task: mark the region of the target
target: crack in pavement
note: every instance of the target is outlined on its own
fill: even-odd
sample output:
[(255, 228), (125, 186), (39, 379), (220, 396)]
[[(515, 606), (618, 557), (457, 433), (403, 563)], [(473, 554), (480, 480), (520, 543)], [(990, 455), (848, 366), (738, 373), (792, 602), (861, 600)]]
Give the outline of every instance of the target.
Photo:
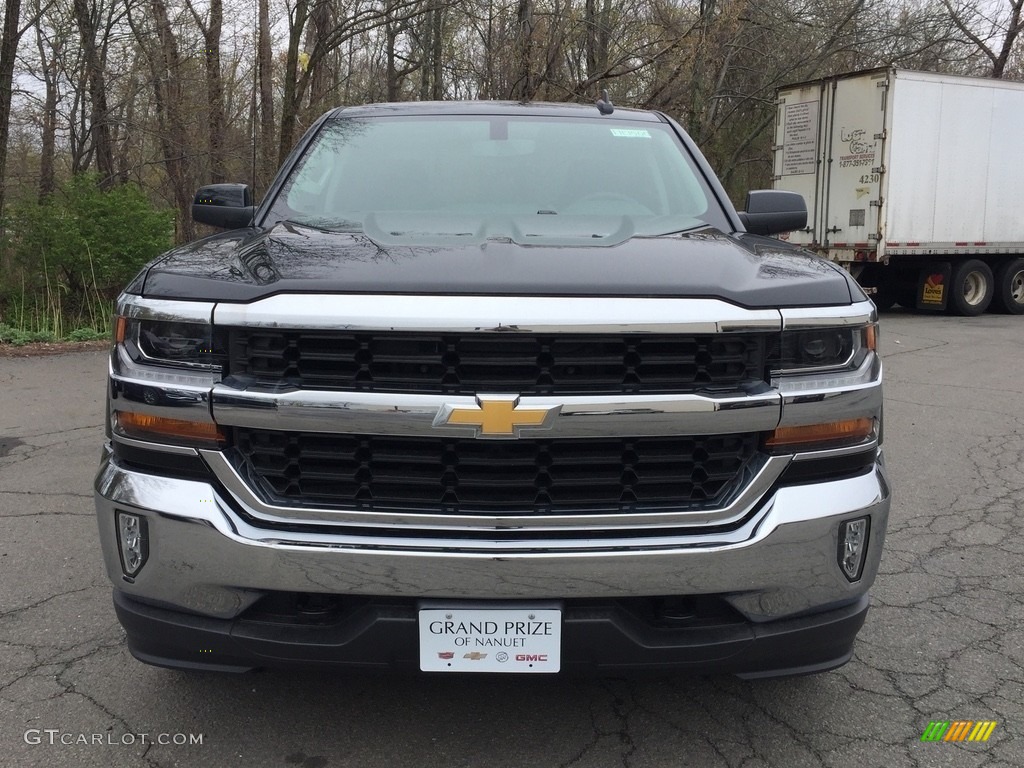
[(91, 584), (91, 585), (51, 595), (36, 602), (28, 605), (4, 611), (0, 611), (0, 622), (22, 613), (44, 605), (54, 600), (76, 594), (92, 590), (104, 585)]
[(897, 357), (905, 355), (911, 355), (943, 347), (948, 346), (948, 342), (940, 342), (929, 346), (910, 349), (904, 349), (900, 348), (892, 349), (887, 349), (880, 355), (883, 360), (893, 357)]
[(39, 491), (20, 491), (0, 490), (0, 498), (7, 496), (31, 496), (69, 498), (79, 498), (89, 500), (93, 499), (93, 494), (71, 492)]
[[(629, 729), (629, 720), (632, 714), (637, 708), (635, 696), (631, 681), (615, 679), (603, 679), (596, 684), (607, 697), (599, 699), (591, 698), (588, 709), (591, 728), (590, 738), (572, 758), (559, 764), (559, 768), (569, 768), (580, 763), (593, 750), (606, 739), (611, 738), (619, 745), (619, 761), (624, 768), (629, 768), (631, 758), (636, 751), (636, 747)], [(600, 715), (597, 708), (607, 706), (617, 727), (608, 727), (600, 724)], [(626, 694), (622, 695), (613, 690), (613, 685), (620, 685), (627, 688)]]

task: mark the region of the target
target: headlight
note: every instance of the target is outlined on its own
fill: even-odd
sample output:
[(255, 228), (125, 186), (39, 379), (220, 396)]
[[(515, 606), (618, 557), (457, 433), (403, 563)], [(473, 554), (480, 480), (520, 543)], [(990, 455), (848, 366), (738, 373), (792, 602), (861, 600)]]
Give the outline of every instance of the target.
[(877, 338), (877, 324), (870, 324), (860, 327), (825, 327), (794, 331), (783, 331), (777, 345), (770, 354), (772, 374), (799, 374), (823, 371), (854, 369), (860, 366), (868, 353), (876, 348)]
[(111, 357), (111, 380), (108, 415), (111, 436), (116, 440), (149, 442), (139, 450), (160, 450), (159, 445), (217, 448), (226, 444), (227, 436), (213, 420), (210, 407), (210, 393), (226, 369), (226, 331), (214, 329), (211, 322), (214, 304), (210, 303), (149, 299), (127, 294), (120, 297), (114, 327), (115, 354)]
[(130, 357), (138, 363), (210, 369), (221, 369), (224, 363), (226, 347), (220, 333), (216, 333), (210, 324), (186, 322), (129, 318), (118, 317), (115, 325), (116, 341), (123, 343)]
[(770, 349), (771, 386), (779, 391), (783, 398), (783, 416), (778, 428), (764, 436), (763, 447), (766, 452), (780, 454), (863, 446), (869, 446), (876, 439), (881, 398), (879, 383), (880, 363), (875, 356), (879, 330), (873, 316), (857, 325), (827, 325), (827, 315), (821, 325), (808, 324), (805, 318), (794, 318), (795, 322), (805, 321), (802, 327), (784, 329)]

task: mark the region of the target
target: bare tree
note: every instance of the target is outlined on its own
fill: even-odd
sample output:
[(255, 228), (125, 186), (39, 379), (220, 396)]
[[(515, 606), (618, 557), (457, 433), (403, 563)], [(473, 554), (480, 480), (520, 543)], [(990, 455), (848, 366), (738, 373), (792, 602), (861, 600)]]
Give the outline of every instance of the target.
[(328, 57), (351, 39), (367, 33), (378, 32), (390, 25), (402, 26), (409, 20), (424, 14), (425, 8), (421, 0), (365, 0), (343, 10), (323, 37), (318, 38), (312, 51), (300, 51), (304, 28), (311, 16), (310, 0), (296, 0), (289, 10), (289, 38), (283, 77), (283, 94), (281, 109), (278, 162), (283, 163), (295, 141), (298, 122), (309, 87)]
[(102, 188), (108, 188), (116, 182), (109, 111), (107, 101), (104, 44), (99, 40), (104, 14), (103, 4), (84, 0), (73, 0), (73, 9), (78, 28), (84, 59), (85, 73), (91, 105), (91, 135), (94, 146), (96, 164), (99, 172), (99, 183)]
[(5, 200), (5, 183), (12, 98), (13, 77), (18, 44), (23, 31), (19, 26), (21, 8), (20, 0), (5, 0), (5, 11), (2, 36), (0, 40), (0, 235), (3, 235), (3, 219)]
[(55, 190), (55, 164), (58, 88), (58, 62), (61, 53), (62, 41), (58, 36), (49, 34), (41, 20), (36, 26), (36, 42), (40, 60), (40, 69), (44, 85), (44, 103), (42, 108), (39, 188), (39, 201), (45, 201)]
[(224, 141), (226, 129), (220, 50), (223, 25), (223, 0), (209, 0), (209, 11), (205, 20), (197, 11), (191, 0), (186, 0), (187, 6), (203, 37), (206, 80), (208, 123), (206, 132), (209, 155), (209, 175), (211, 183), (220, 183), (226, 180), (225, 170)]
[(274, 169), (275, 156), (273, 151), (275, 130), (273, 88), (273, 68), (269, 13), (269, 0), (259, 0), (257, 56), (259, 102), (259, 159), (255, 193), (261, 192), (269, 185)]
[(965, 0), (942, 0), (953, 23), (969, 44), (973, 45), (990, 62), (990, 76), (997, 79), (1003, 77), (1015, 45), (1024, 28), (1022, 13), (1024, 9), (1024, 0), (1008, 0), (999, 10), (993, 5), (983, 5)]
[[(177, 240), (182, 241), (194, 239), (196, 230), (189, 213), (193, 192), (194, 183), (189, 167), (189, 142), (185, 124), (182, 75), (183, 67), (177, 41), (163, 0), (149, 0), (148, 29), (130, 13), (129, 18), (137, 39), (146, 52), (155, 102), (159, 131), (159, 141), (163, 162), (176, 206), (176, 224)], [(156, 38), (154, 46), (152, 34)]]
[(517, 21), (517, 61), (515, 71), (515, 79), (509, 96), (517, 100), (526, 101), (533, 98), (536, 90), (536, 85), (533, 69), (533, 59), (535, 19), (534, 12), (534, 0), (518, 0)]

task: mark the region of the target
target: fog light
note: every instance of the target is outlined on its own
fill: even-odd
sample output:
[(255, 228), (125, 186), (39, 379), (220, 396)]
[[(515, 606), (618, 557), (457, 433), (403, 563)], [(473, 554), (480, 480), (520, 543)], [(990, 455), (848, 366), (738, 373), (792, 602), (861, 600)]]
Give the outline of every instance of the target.
[(116, 517), (119, 549), (123, 568), (125, 575), (131, 577), (135, 576), (144, 565), (148, 557), (148, 533), (146, 519), (140, 516), (117, 511)]
[(869, 518), (865, 517), (841, 523), (839, 527), (839, 538), (838, 559), (839, 565), (845, 576), (851, 582), (860, 579), (867, 546), (869, 526)]

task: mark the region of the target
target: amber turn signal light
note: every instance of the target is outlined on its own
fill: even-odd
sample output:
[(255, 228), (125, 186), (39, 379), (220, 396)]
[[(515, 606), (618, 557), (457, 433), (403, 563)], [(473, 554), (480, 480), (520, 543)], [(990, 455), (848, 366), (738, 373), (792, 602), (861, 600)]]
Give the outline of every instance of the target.
[(114, 415), (117, 429), (128, 437), (146, 440), (158, 439), (217, 445), (224, 443), (227, 439), (217, 424), (206, 422), (197, 422), (168, 418), (133, 412), (116, 411)]
[(870, 350), (877, 351), (878, 328), (877, 324), (870, 324), (864, 328), (864, 339), (865, 347)]
[(854, 443), (867, 438), (873, 430), (874, 422), (873, 418), (860, 418), (835, 422), (802, 426), (777, 428), (765, 441), (765, 448), (791, 448), (805, 445), (814, 447), (824, 443), (838, 442)]

